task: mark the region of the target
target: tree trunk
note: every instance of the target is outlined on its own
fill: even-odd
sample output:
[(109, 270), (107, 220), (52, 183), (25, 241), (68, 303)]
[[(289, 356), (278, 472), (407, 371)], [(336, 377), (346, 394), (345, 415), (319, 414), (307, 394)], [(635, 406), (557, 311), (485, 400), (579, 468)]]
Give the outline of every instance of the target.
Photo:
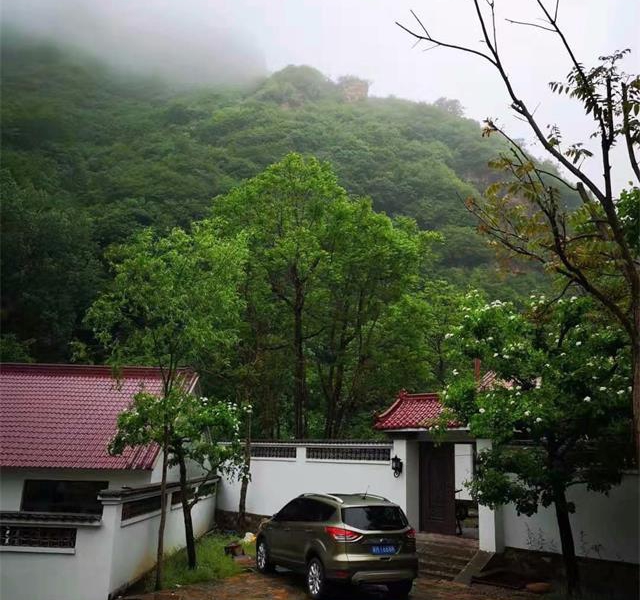
[[(339, 408), (341, 405), (344, 376), (344, 367), (342, 361), (335, 370), (335, 375), (329, 383), (329, 389), (327, 390), (329, 394), (328, 403), (328, 410), (325, 423), (325, 438), (330, 439), (336, 438), (338, 434), (339, 424)], [(339, 361), (343, 360), (342, 351), (341, 352)]]
[(296, 296), (294, 304), (294, 344), (295, 366), (294, 378), (295, 382), (294, 387), (294, 434), (295, 438), (300, 439), (304, 438), (306, 434), (305, 427), (305, 413), (307, 402), (306, 369), (304, 353), (303, 330), (303, 319), (304, 293), (301, 285), (296, 285)]
[(633, 315), (635, 331), (635, 335), (632, 339), (632, 365), (633, 371), (632, 394), (633, 431), (636, 453), (636, 465), (640, 468), (640, 302), (636, 300), (634, 303)]
[(252, 413), (247, 413), (247, 423), (245, 444), (244, 457), (244, 462), (240, 493), (238, 512), (237, 526), (240, 533), (246, 528), (246, 499), (250, 477), (251, 451), (251, 437)]
[(188, 493), (187, 472), (185, 460), (183, 455), (179, 453), (178, 457), (181, 497), (184, 524), (185, 528), (185, 538), (188, 562), (188, 568), (191, 570), (196, 569), (197, 563), (196, 551), (191, 512), (191, 507)]
[(156, 567), (155, 590), (157, 591), (162, 588), (163, 562), (164, 548), (164, 534), (166, 519), (166, 490), (168, 463), (168, 441), (169, 435), (168, 428), (165, 424), (163, 436), (163, 446), (161, 451), (163, 452), (162, 463), (162, 471), (160, 492), (161, 494), (161, 510), (158, 534), (157, 557)]
[(569, 596), (574, 596), (580, 592), (580, 586), (578, 566), (575, 552), (575, 548), (565, 491), (562, 487), (555, 490), (554, 496), (557, 521), (560, 535), (562, 552), (567, 583), (567, 591)]

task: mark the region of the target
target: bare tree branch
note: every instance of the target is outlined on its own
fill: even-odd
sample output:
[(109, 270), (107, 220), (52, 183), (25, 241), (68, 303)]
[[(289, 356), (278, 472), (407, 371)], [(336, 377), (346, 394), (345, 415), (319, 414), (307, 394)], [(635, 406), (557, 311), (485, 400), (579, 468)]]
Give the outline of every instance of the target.
[(538, 24), (527, 22), (509, 19), (508, 17), (504, 20), (512, 24), (514, 24), (528, 26), (537, 28), (550, 32), (555, 33), (555, 30)]
[(439, 46), (458, 50), (479, 56), (488, 61), (495, 66), (495, 62), (487, 55), (479, 51), (462, 46), (443, 42), (439, 40), (434, 39), (428, 35), (422, 35), (415, 32), (398, 22), (395, 24), (411, 35), (419, 40), (425, 40), (433, 43)]

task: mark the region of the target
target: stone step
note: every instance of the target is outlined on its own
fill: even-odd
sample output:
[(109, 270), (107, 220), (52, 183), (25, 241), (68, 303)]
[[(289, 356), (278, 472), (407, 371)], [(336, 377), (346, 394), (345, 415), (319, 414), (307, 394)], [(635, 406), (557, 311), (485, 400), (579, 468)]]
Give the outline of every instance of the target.
[(471, 559), (476, 554), (477, 550), (452, 547), (442, 545), (430, 544), (416, 544), (416, 550), (419, 555), (429, 556), (446, 557), (467, 561)]
[(494, 555), (493, 552), (479, 550), (474, 557), (466, 566), (454, 579), (455, 582), (464, 584), (465, 585), (470, 585), (474, 577), (480, 574), (482, 571), (488, 564)]
[(420, 567), (419, 572), (419, 576), (444, 577), (453, 580), (460, 573), (456, 570), (453, 570), (445, 568), (439, 568), (435, 566), (427, 567)]
[(469, 560), (452, 560), (445, 557), (429, 556), (424, 556), (419, 555), (418, 559), (420, 564), (431, 565), (435, 565), (448, 568), (461, 570), (463, 568), (468, 564)]
[(444, 545), (464, 549), (478, 549), (478, 541), (473, 539), (460, 538), (456, 536), (433, 536), (416, 536), (416, 543)]
[(423, 542), (442, 543), (448, 545), (464, 546), (465, 547), (478, 548), (478, 539), (471, 539), (455, 535), (449, 535), (430, 533), (424, 533), (418, 532), (415, 539), (419, 542)]
[(420, 569), (419, 572), (419, 577), (424, 578), (439, 579), (451, 581), (455, 578), (456, 574), (452, 574), (448, 571), (441, 571), (433, 569), (426, 570)]
[(476, 555), (478, 550), (478, 544), (477, 540), (434, 534), (419, 534), (416, 539), (416, 548), (419, 559), (419, 570), (420, 576), (439, 579), (452, 580), (461, 574)]
[(418, 556), (420, 564), (429, 564), (447, 566), (461, 570), (466, 566), (473, 557), (469, 559), (465, 558), (453, 557), (434, 555), (423, 555), (419, 554)]

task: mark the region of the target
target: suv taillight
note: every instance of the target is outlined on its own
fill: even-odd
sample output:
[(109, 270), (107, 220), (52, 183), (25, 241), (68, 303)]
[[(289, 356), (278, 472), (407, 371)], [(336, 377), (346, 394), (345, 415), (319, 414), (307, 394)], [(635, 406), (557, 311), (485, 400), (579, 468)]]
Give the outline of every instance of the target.
[(414, 539), (416, 538), (416, 534), (415, 529), (411, 528), (405, 533), (406, 537), (410, 539)]
[(339, 527), (327, 526), (325, 530), (334, 540), (342, 542), (355, 542), (362, 539), (362, 535), (358, 533), (348, 529)]

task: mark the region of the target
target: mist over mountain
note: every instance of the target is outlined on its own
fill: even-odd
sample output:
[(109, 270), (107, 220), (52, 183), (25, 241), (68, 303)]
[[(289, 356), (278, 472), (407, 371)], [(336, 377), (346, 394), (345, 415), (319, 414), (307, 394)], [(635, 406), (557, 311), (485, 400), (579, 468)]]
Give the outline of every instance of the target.
[(354, 75), (333, 81), (311, 66), (289, 66), (248, 86), (229, 86), (223, 80), (193, 89), (173, 85), (149, 76), (132, 76), (79, 51), (15, 33), (2, 36), (2, 166), (0, 180), (2, 199), (2, 331), (20, 342), (29, 342), (31, 355), (38, 360), (69, 360), (75, 340), (91, 341), (82, 321), (85, 310), (108, 281), (103, 254), (141, 229), (149, 226), (163, 232), (177, 225), (188, 228), (193, 221), (207, 216), (217, 198), (294, 151), (330, 162), (342, 186), (353, 196), (370, 196), (375, 209), (393, 216), (413, 217), (421, 228), (440, 232), (439, 258), (432, 274), (455, 284), (485, 289), (490, 297), (517, 297), (541, 284), (538, 276), (528, 270), (506, 280), (464, 205), (464, 199), (477, 193), (498, 176), (487, 165), (502, 148), (497, 138), (481, 138), (480, 123), (464, 117), (459, 103), (449, 98), (430, 104), (394, 98), (369, 97), (367, 82)]
[(178, 84), (203, 86), (216, 84), (239, 85), (249, 83), (266, 74), (266, 65), (264, 55), (237, 23), (230, 23), (220, 3), (200, 2), (190, 6), (187, 11), (182, 3), (168, 0), (128, 0), (124, 2), (98, 2), (86, 0), (6, 0), (2, 4), (2, 20), (4, 28), (46, 42), (52, 42), (82, 56), (90, 56), (123, 72), (160, 78)]

